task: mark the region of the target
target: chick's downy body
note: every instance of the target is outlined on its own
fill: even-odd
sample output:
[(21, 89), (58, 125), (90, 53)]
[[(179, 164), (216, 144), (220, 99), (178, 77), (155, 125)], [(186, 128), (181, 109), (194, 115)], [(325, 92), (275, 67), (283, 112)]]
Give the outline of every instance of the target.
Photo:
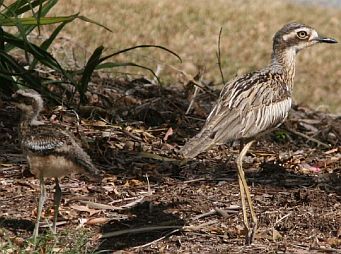
[(98, 171), (92, 162), (89, 156), (80, 146), (72, 134), (57, 125), (45, 124), (37, 119), (43, 107), (43, 101), (39, 93), (31, 89), (20, 89), (12, 96), (13, 104), (21, 110), (21, 119), (19, 127), (20, 143), (24, 154), (27, 158), (30, 170), (40, 181), (40, 194), (38, 208), (37, 220), (33, 234), (34, 241), (38, 235), (41, 214), (46, 195), (44, 178), (49, 177), (55, 178), (56, 185), (55, 187), (54, 204), (55, 210), (52, 231), (56, 233), (56, 225), (61, 196), (61, 191), (58, 178), (73, 173), (85, 173), (89, 176), (97, 176)]

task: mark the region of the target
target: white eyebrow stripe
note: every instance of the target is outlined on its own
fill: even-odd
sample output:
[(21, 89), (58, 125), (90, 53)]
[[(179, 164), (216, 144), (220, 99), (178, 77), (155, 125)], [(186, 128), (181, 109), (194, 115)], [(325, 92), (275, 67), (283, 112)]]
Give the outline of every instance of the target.
[(291, 37), (292, 38), (296, 37), (296, 34), (300, 31), (304, 31), (308, 33), (306, 34), (311, 34), (309, 38), (310, 40), (318, 37), (319, 36), (317, 32), (315, 30), (305, 27), (300, 27), (302, 28), (298, 28), (294, 30), (288, 34), (283, 35), (283, 39), (284, 41), (288, 41)]
[(296, 33), (300, 31), (304, 31), (308, 33), (310, 33), (308, 32), (312, 30), (306, 27), (300, 27), (302, 28), (298, 28), (293, 31)]

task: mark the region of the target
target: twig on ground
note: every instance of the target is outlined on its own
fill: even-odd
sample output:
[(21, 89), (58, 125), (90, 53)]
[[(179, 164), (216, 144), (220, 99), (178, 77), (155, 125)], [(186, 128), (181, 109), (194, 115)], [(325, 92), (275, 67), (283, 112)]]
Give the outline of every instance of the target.
[(101, 239), (113, 237), (122, 235), (127, 234), (135, 234), (147, 232), (165, 230), (169, 229), (173, 229), (172, 233), (173, 232), (185, 231), (187, 232), (196, 231), (210, 225), (214, 224), (218, 222), (218, 220), (212, 220), (198, 225), (182, 226), (155, 226), (136, 228), (132, 229), (128, 229), (111, 232), (105, 233), (98, 236)]
[(105, 210), (122, 210), (134, 207), (139, 204), (143, 202), (146, 196), (151, 196), (153, 193), (151, 189), (149, 179), (147, 174), (146, 173), (147, 185), (147, 194), (131, 202), (121, 206), (115, 206), (104, 204), (102, 204), (90, 201), (84, 200), (80, 200), (81, 203), (85, 204), (90, 208), (100, 209)]
[(210, 178), (206, 178), (202, 177), (203, 178), (199, 178), (185, 181), (183, 183), (187, 184), (189, 183), (193, 183), (203, 181), (211, 182), (224, 181), (231, 182), (235, 182), (235, 178), (220, 177), (211, 179)]
[(190, 111), (193, 105), (195, 99), (199, 91), (199, 87), (197, 86), (195, 86), (195, 88), (192, 98), (188, 107), (185, 113), (185, 115), (189, 114)]
[(213, 220), (199, 224), (200, 225), (196, 225), (184, 226), (182, 229), (182, 230), (187, 232), (196, 231), (205, 227), (219, 222), (218, 221), (216, 218), (215, 220)]
[(182, 226), (153, 226), (149, 227), (145, 227), (129, 229), (122, 230), (111, 232), (105, 233), (100, 235), (99, 238), (103, 239), (122, 235), (127, 234), (135, 234), (147, 232), (163, 230), (171, 229), (175, 229), (179, 230), (184, 227)]
[(217, 214), (223, 217), (228, 217), (229, 212), (230, 213), (234, 214), (240, 212), (237, 210), (241, 210), (240, 209), (239, 205), (238, 207), (233, 207), (230, 209), (225, 209), (215, 208), (211, 210), (208, 212), (200, 214), (192, 218), (192, 220), (196, 220), (209, 216)]
[(120, 207), (123, 209), (125, 209), (134, 207), (139, 204), (143, 202), (141, 201), (144, 201), (145, 196), (142, 196), (142, 197), (136, 200)]
[(237, 206), (232, 208), (229, 208), (225, 209), (215, 208), (216, 213), (225, 218), (226, 217), (228, 217), (228, 214), (234, 214), (239, 213), (240, 208), (241, 207)]
[(330, 248), (318, 247), (314, 247), (302, 244), (291, 244), (291, 246), (302, 249), (310, 251), (313, 250), (318, 251), (320, 251), (318, 252), (323, 251), (323, 253), (341, 253), (341, 250), (340, 249)]
[(144, 248), (156, 243), (163, 240), (168, 237), (180, 231), (180, 229), (176, 229), (159, 238), (151, 242), (147, 243), (143, 245), (137, 246), (132, 249), (135, 249)]
[(147, 195), (150, 196), (152, 195), (152, 190), (151, 192), (150, 184), (148, 176), (148, 174), (145, 175), (147, 182), (147, 189), (148, 187)]
[(198, 215), (191, 219), (193, 220), (197, 220), (208, 216), (216, 214), (217, 213), (214, 209), (212, 210), (208, 211), (210, 212), (203, 213)]
[(85, 201), (81, 200), (80, 202), (87, 205), (90, 208), (100, 209), (107, 210), (121, 210), (134, 207), (135, 206), (139, 204), (144, 200), (145, 196), (143, 196), (127, 204), (120, 206), (114, 206), (103, 204), (93, 202), (89, 201)]
[(330, 148), (330, 146), (329, 145), (318, 140), (312, 137), (310, 137), (302, 133), (292, 129), (288, 128), (285, 128), (290, 132), (291, 132), (296, 135), (299, 136), (300, 136), (308, 140), (309, 141), (311, 141), (315, 143), (320, 146), (322, 146), (326, 148)]
[(161, 161), (165, 161), (174, 162), (179, 161), (178, 159), (174, 159), (166, 157), (151, 153), (147, 152), (139, 152), (138, 155), (139, 156), (143, 158), (148, 158)]
[(120, 207), (108, 205), (94, 202), (90, 201), (82, 200), (80, 200), (80, 203), (82, 203), (86, 205), (90, 208), (106, 210), (122, 210), (122, 208)]
[(203, 181), (208, 180), (206, 178), (202, 177), (203, 178), (199, 178), (185, 181), (182, 183), (189, 184), (187, 183), (192, 183), (200, 181)]
[(123, 201), (127, 201), (139, 199), (138, 197), (131, 197), (129, 198), (117, 199), (110, 202), (108, 203), (111, 204), (118, 203)]
[(142, 139), (139, 137), (126, 130), (123, 129), (122, 132), (133, 139), (139, 142), (142, 142)]
[[(42, 228), (50, 228), (52, 232), (52, 223), (51, 223), (47, 220), (46, 219), (45, 223), (40, 223), (39, 227)], [(56, 221), (56, 226), (58, 226), (65, 225), (69, 223), (68, 221), (58, 221), (57, 223)]]
[(310, 247), (309, 251), (310, 250), (312, 250), (321, 251), (325, 253), (333, 253), (333, 254), (337, 253), (341, 253), (341, 250), (339, 249), (331, 248), (315, 247)]
[(194, 85), (197, 86), (203, 90), (216, 98), (218, 96), (215, 94), (211, 91), (199, 81), (199, 82), (194, 79), (194, 77), (193, 77), (189, 74), (184, 71), (177, 68), (171, 65), (167, 65), (170, 67), (176, 71), (177, 71), (184, 75), (188, 80), (188, 81), (193, 82)]
[(290, 216), (292, 213), (292, 211), (282, 217), (278, 220), (275, 222), (273, 227), (274, 227), (286, 218)]

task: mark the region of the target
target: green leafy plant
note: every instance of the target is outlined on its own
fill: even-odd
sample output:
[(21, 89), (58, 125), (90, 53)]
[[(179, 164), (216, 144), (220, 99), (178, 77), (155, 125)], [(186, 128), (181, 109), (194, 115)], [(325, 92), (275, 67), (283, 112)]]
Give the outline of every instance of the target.
[[(38, 62), (60, 73), (72, 83), (75, 84), (71, 76), (63, 69), (55, 58), (47, 52), (49, 47), (62, 29), (67, 24), (78, 18), (79, 19), (99, 25), (98, 23), (82, 16), (76, 14), (68, 16), (54, 17), (44, 17), (58, 1), (56, 0), (36, 0), (32, 1), (26, 0), (19, 0), (6, 7), (2, 0), (0, 3), (0, 44), (0, 91), (10, 94), (19, 85), (28, 86), (40, 91), (44, 90), (42, 80), (34, 74), (33, 70)], [(43, 25), (57, 24), (60, 23), (51, 34), (49, 38), (44, 41), (38, 46), (28, 41), (27, 37), (35, 28), (39, 28)], [(26, 59), (29, 64), (29, 68), (25, 68), (9, 53), (14, 49), (21, 49), (25, 52)], [(17, 32), (13, 33), (4, 31), (3, 27), (16, 27)], [(24, 14), (28, 14), (29, 12), (33, 13), (31, 17), (18, 17)], [(33, 56), (33, 61), (28, 62), (28, 55)]]
[[(145, 69), (155, 75), (152, 69), (132, 62), (119, 63), (117, 62), (107, 62), (108, 59), (132, 50), (140, 48), (157, 48), (165, 51), (175, 56), (181, 61), (180, 57), (172, 51), (164, 47), (156, 45), (140, 45), (124, 49), (102, 57), (104, 46), (97, 47), (88, 60), (85, 66), (80, 70), (65, 70), (61, 65), (48, 51), (49, 48), (65, 26), (67, 24), (77, 19), (100, 26), (109, 31), (111, 30), (92, 20), (78, 14), (67, 16), (47, 17), (48, 12), (58, 3), (58, 0), (19, 0), (8, 6), (3, 3), (5, 1), (0, 1), (0, 89), (3, 93), (10, 94), (20, 86), (24, 86), (32, 88), (55, 100), (60, 101), (60, 95), (51, 93), (46, 86), (50, 84), (60, 84), (62, 80), (57, 80), (42, 78), (34, 71), (38, 63), (60, 74), (64, 82), (73, 85), (80, 96), (80, 104), (86, 104), (86, 98), (85, 94), (94, 71), (105, 68), (112, 68), (125, 66), (137, 67)], [(59, 24), (52, 32), (48, 38), (39, 45), (34, 44), (28, 40), (28, 36), (35, 29), (39, 30), (42, 25)], [(24, 53), (28, 65), (25, 67), (14, 57), (9, 53), (14, 49), (21, 49)], [(3, 30), (4, 27), (15, 27), (17, 31), (14, 33)], [(24, 14), (30, 17), (20, 17)], [(75, 78), (81, 74), (81, 78)]]
[(274, 140), (278, 142), (283, 142), (281, 143), (288, 141), (288, 133), (286, 131), (282, 130), (277, 130), (273, 132), (273, 136)]

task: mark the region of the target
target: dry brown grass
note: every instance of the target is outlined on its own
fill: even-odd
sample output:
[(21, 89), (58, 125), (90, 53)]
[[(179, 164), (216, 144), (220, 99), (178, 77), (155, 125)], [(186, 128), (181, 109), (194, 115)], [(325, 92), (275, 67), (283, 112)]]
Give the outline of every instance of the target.
[[(185, 63), (180, 64), (163, 52), (156, 50), (142, 50), (127, 54), (125, 58), (121, 57), (117, 60), (132, 60), (156, 69), (156, 63), (169, 63), (192, 74), (196, 72), (198, 66), (204, 66), (206, 70), (206, 79), (214, 80), (216, 84), (221, 81), (216, 57), (217, 41), (220, 27), (223, 27), (222, 46), (221, 44), (223, 70), (225, 79), (229, 79), (235, 75), (259, 68), (267, 64), (270, 58), (272, 38), (273, 34), (284, 24), (291, 21), (297, 21), (309, 24), (325, 35), (329, 35), (341, 41), (341, 9), (325, 9), (321, 7), (297, 5), (284, 1), (257, 0), (249, 1), (218, 0), (212, 1), (199, 0), (193, 1), (176, 0), (172, 1), (160, 0), (99, 0), (95, 1), (85, 0), (61, 0), (54, 13), (63, 15), (78, 12), (103, 24), (113, 30), (112, 34), (94, 25), (79, 22), (68, 25), (65, 31), (72, 40), (84, 46), (91, 51), (96, 47), (103, 44), (112, 51), (138, 44), (157, 44), (165, 46), (179, 53)], [(321, 45), (303, 52), (298, 57), (295, 93), (296, 101), (316, 107), (324, 107), (335, 112), (341, 112), (341, 53), (339, 44), (334, 45)], [(176, 74), (169, 69), (160, 77), (174, 83), (177, 79)]]

